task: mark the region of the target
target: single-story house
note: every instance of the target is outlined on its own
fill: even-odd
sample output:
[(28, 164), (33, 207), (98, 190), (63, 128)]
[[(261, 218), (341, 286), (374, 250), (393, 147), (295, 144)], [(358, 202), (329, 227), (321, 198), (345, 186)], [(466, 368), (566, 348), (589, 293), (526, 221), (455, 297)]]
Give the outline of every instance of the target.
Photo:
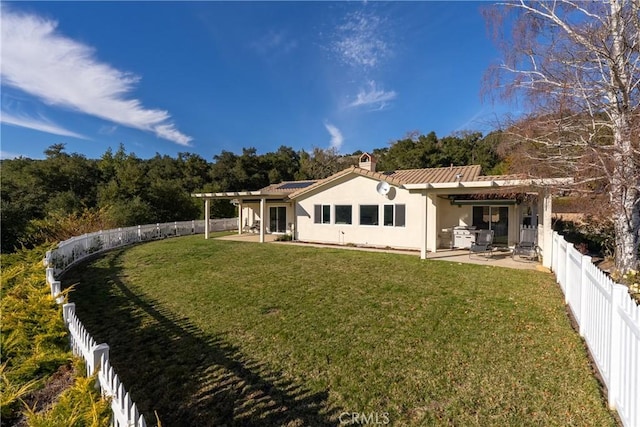
[(345, 245), (349, 244), (419, 250), (422, 258), (440, 248), (451, 248), (455, 240), (452, 235), (467, 229), (489, 229), (494, 231), (494, 241), (497, 245), (512, 246), (518, 243), (521, 225), (538, 227), (538, 244), (541, 249), (544, 266), (550, 262), (552, 189), (568, 181), (565, 179), (528, 179), (515, 175), (483, 176), (479, 165), (377, 172), (375, 157), (365, 152), (360, 158), (358, 167), (352, 166), (323, 180), (290, 181), (271, 185), (256, 191), (201, 193), (192, 196), (204, 199), (207, 218), (211, 199), (228, 199), (237, 205), (239, 214), (239, 233), (250, 231), (258, 232), (262, 243), (265, 233), (290, 234), (296, 240), (308, 242)]

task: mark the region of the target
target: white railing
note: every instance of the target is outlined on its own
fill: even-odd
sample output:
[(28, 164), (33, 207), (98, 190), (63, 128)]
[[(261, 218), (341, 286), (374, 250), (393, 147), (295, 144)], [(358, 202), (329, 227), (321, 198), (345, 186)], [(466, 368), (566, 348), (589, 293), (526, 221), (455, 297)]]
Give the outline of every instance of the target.
[[(90, 255), (131, 244), (170, 237), (205, 233), (205, 220), (191, 221), (176, 222), (142, 225), (94, 232), (74, 237), (59, 243), (56, 249), (47, 252), (45, 259), (45, 265), (54, 268), (56, 277), (78, 262)], [(229, 218), (225, 219), (210, 219), (210, 231), (225, 231), (237, 229), (238, 222), (237, 218)]]
[(585, 340), (598, 369), (607, 387), (608, 402), (611, 409), (616, 409), (624, 426), (631, 427), (640, 426), (640, 307), (631, 298), (626, 287), (615, 283), (592, 263), (591, 257), (581, 254), (559, 234), (553, 232), (552, 269), (565, 296), (566, 301), (579, 326), (579, 333)]
[[(101, 231), (74, 237), (59, 243), (55, 249), (47, 252), (43, 261), (46, 267), (46, 280), (51, 290), (51, 294), (59, 305), (65, 301), (61, 293), (61, 283), (55, 278), (78, 262), (97, 253), (135, 243), (169, 237), (204, 233), (204, 220), (192, 221), (145, 225)], [(116, 427), (146, 427), (146, 421), (140, 413), (109, 362), (109, 346), (104, 343), (98, 345), (77, 317), (74, 303), (63, 304), (63, 317), (70, 334), (70, 345), (73, 353), (84, 359), (88, 376), (96, 373), (102, 394), (110, 399), (113, 416), (112, 425)], [(237, 218), (210, 220), (210, 231), (222, 231), (236, 229), (238, 224)]]

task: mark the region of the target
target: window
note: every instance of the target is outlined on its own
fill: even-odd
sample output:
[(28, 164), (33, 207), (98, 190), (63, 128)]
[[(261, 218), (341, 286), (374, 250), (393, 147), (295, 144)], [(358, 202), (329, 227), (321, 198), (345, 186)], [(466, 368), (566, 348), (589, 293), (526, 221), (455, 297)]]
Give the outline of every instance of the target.
[(352, 224), (352, 205), (336, 205), (335, 207), (334, 218), (335, 224)]
[(319, 224), (330, 224), (330, 205), (314, 205), (314, 223)]
[(383, 222), (384, 226), (388, 226), (405, 227), (405, 205), (401, 204), (397, 205), (384, 205), (384, 220)]
[(395, 226), (398, 227), (404, 227), (406, 223), (406, 208), (404, 204), (399, 204), (395, 206), (396, 210), (395, 215)]
[(378, 205), (360, 205), (360, 225), (379, 225), (378, 214)]
[(383, 225), (386, 226), (393, 226), (394, 224), (394, 205), (384, 205), (384, 218)]

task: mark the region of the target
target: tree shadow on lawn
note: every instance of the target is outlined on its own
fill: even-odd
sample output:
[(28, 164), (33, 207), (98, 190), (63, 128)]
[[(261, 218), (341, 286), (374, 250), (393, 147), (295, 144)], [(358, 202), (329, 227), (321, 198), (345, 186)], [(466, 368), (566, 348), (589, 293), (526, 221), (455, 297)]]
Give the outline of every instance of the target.
[(248, 358), (221, 336), (207, 336), (185, 318), (180, 318), (158, 303), (133, 293), (121, 279), (123, 272), (119, 265), (121, 250), (105, 255), (110, 265), (106, 268), (97, 267), (96, 263), (79, 265), (66, 275), (64, 282), (65, 286), (76, 284), (69, 298), (75, 302), (77, 315), (97, 342), (106, 342), (110, 347), (110, 361), (150, 426), (155, 419), (154, 410), (164, 426), (336, 426), (339, 409), (327, 406), (328, 391), (313, 393), (300, 384), (293, 383), (260, 362)]

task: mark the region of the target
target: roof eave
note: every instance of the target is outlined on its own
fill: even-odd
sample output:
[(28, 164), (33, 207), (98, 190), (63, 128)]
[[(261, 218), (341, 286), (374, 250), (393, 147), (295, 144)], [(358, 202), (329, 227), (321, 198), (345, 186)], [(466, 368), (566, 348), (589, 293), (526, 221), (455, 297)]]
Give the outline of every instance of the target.
[(405, 184), (404, 187), (409, 190), (449, 189), (471, 188), (469, 189), (480, 188), (509, 187), (536, 187), (557, 186), (568, 185), (574, 182), (572, 178), (540, 178), (538, 179), (498, 179), (478, 181), (457, 182)]
[(242, 191), (240, 192), (229, 192), (207, 193), (195, 193), (191, 194), (191, 197), (207, 199), (230, 199), (248, 197), (263, 197), (267, 199), (278, 198), (287, 199), (289, 194), (280, 192), (280, 193), (272, 192), (274, 193), (268, 192), (270, 193), (259, 191)]

